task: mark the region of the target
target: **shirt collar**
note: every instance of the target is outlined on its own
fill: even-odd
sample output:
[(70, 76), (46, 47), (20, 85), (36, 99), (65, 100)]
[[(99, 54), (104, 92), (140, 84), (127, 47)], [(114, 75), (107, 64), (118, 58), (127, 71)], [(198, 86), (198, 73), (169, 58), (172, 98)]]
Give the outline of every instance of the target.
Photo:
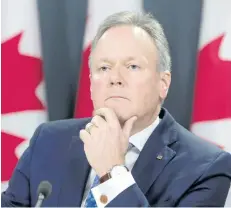
[(129, 138), (129, 142), (132, 144), (141, 152), (144, 146), (148, 139), (159, 123), (160, 122), (160, 118), (158, 116), (155, 121), (152, 124), (141, 131), (133, 135)]

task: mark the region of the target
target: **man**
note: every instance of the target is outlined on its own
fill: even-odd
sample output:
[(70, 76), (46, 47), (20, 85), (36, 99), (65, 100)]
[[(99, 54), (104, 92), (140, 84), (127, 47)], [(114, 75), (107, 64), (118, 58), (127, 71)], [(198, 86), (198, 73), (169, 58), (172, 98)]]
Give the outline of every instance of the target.
[(138, 14), (131, 12), (121, 12), (108, 17), (101, 25), (93, 42), (91, 54), (89, 61), (91, 86), (91, 96), (94, 106), (94, 113), (93, 118), (65, 120), (44, 124), (39, 127), (32, 138), (30, 145), (21, 158), (14, 172), (9, 184), (9, 188), (2, 195), (2, 206), (34, 206), (37, 200), (37, 188), (41, 181), (48, 180), (52, 185), (52, 193), (44, 202), (44, 206), (58, 206), (67, 207), (74, 206), (99, 207), (110, 206), (114, 207), (165, 206), (223, 206), (225, 202), (230, 185), (231, 175), (231, 155), (215, 146), (197, 137), (185, 129), (174, 120), (167, 110), (161, 107), (167, 95), (171, 80), (171, 63), (168, 46), (162, 27), (152, 16), (145, 14)]

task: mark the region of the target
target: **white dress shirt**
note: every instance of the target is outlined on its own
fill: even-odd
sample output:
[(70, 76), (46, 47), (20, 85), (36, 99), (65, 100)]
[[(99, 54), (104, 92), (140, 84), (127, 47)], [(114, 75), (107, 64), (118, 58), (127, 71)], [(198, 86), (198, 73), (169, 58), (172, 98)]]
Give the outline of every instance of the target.
[[(135, 134), (129, 138), (129, 142), (133, 145), (128, 151), (125, 157), (125, 164), (126, 166), (129, 170), (129, 172), (125, 173), (122, 175), (115, 177), (112, 178), (97, 186), (93, 188), (92, 187), (92, 192), (95, 199), (98, 207), (104, 207), (118, 195), (130, 186), (134, 184), (135, 182), (133, 177), (131, 173), (131, 171), (136, 161), (146, 142), (160, 121), (160, 117), (156, 117), (158, 118), (149, 126), (143, 130)], [(85, 189), (81, 206), (82, 208), (85, 204), (85, 202), (90, 190), (92, 184), (96, 175), (94, 169), (91, 169)], [(108, 200), (107, 203), (103, 204), (100, 200), (101, 195), (106, 195)]]

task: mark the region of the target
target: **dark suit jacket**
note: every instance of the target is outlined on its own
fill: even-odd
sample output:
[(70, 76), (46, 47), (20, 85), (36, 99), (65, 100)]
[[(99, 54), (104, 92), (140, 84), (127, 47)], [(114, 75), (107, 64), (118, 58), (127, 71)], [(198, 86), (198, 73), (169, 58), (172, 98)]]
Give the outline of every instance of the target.
[[(130, 206), (134, 207), (143, 206), (223, 206), (230, 186), (231, 176), (231, 155), (212, 144), (202, 140), (191, 133), (178, 124), (165, 109), (162, 109), (160, 115), (162, 119), (160, 123), (149, 138), (133, 168), (132, 173), (136, 183), (125, 190), (107, 205), (115, 207), (121, 206), (125, 207)], [(40, 181), (47, 180), (53, 185), (53, 190), (49, 198), (44, 201), (43, 206), (60, 206), (65, 207), (76, 206), (80, 206), (90, 169), (88, 162), (85, 155), (82, 142), (79, 137), (79, 131), (90, 121), (90, 117), (86, 119), (76, 119), (57, 121), (44, 124), (38, 127), (31, 140), (29, 148), (25, 152), (19, 161), (14, 171), (7, 190), (2, 195), (2, 206), (34, 206), (37, 199), (36, 191)]]

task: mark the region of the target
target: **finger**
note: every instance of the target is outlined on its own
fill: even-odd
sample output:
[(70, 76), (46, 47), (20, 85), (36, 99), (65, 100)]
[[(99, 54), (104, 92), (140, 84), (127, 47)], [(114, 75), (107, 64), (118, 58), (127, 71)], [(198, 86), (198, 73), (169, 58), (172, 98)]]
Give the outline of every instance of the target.
[(132, 117), (126, 121), (123, 127), (123, 132), (126, 139), (130, 137), (131, 131), (134, 124), (137, 119), (137, 116), (134, 116)]
[(90, 142), (91, 138), (91, 136), (86, 130), (82, 129), (83, 130), (80, 130), (79, 136), (81, 140), (82, 140), (84, 144)]
[(85, 127), (85, 130), (91, 135), (92, 134), (92, 130), (96, 129), (98, 127), (96, 125), (91, 122), (89, 123), (87, 123)]
[(112, 109), (106, 108), (101, 108), (97, 110), (93, 113), (96, 115), (103, 116), (105, 118), (106, 122), (113, 124), (119, 124), (118, 118), (117, 117), (115, 113)]
[(91, 123), (95, 125), (97, 127), (101, 127), (106, 125), (106, 122), (101, 116), (97, 115), (93, 117), (91, 121)]

